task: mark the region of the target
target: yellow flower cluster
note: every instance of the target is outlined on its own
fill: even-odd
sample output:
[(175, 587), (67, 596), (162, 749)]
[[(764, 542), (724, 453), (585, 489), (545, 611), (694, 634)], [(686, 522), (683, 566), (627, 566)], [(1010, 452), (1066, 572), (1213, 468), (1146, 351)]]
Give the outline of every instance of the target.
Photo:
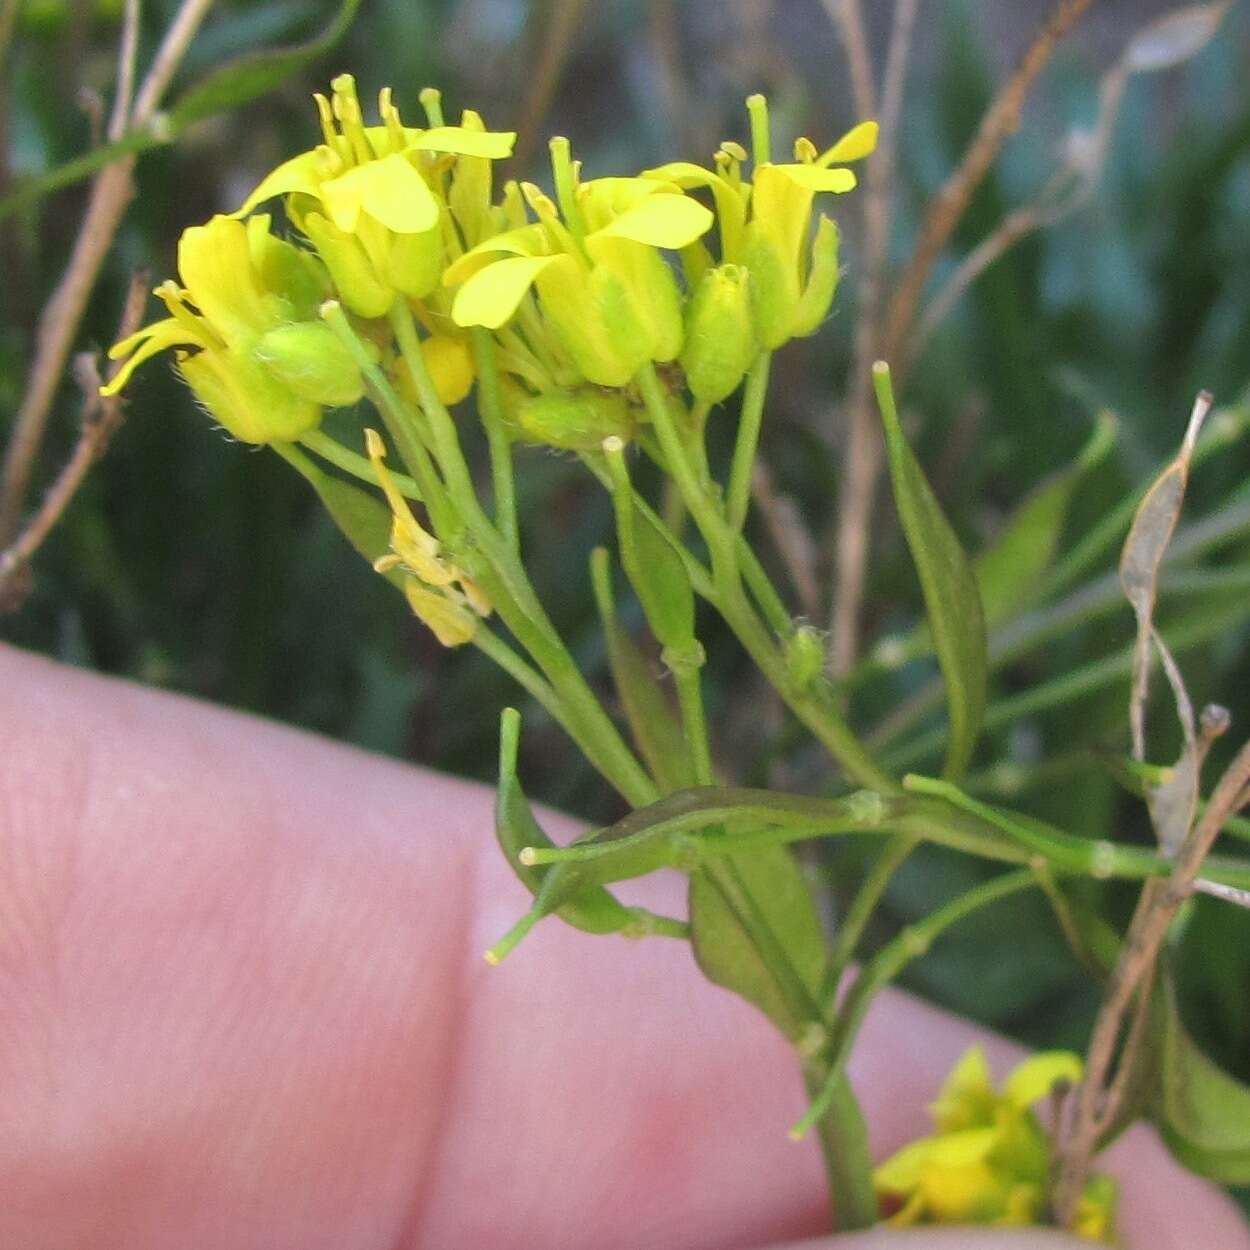
[[(166, 348), (176, 348), (178, 367), (205, 407), (227, 431), (252, 444), (294, 440), (318, 425), (323, 408), (355, 403), (364, 390), (359, 370), (317, 315), (322, 300), (337, 299), (397, 389), (414, 401), (384, 320), (398, 301), (406, 301), (426, 332), (421, 348), (443, 403), (463, 400), (475, 381), (467, 331), (482, 326), (495, 335), (503, 401), (514, 436), (564, 446), (596, 446), (608, 434), (628, 435), (642, 416), (626, 389), (642, 364), (677, 362), (693, 397), (710, 405), (732, 394), (757, 354), (815, 330), (827, 313), (837, 283), (837, 229), (823, 216), (810, 240), (814, 196), (850, 190), (857, 180), (841, 163), (865, 157), (875, 145), (876, 124), (863, 123), (823, 154), (801, 139), (791, 163), (757, 162), (752, 182), (744, 177), (745, 150), (726, 142), (709, 169), (682, 161), (633, 176), (583, 180), (564, 140), (553, 141), (554, 200), (533, 184), (508, 182), (495, 202), (491, 165), (511, 154), (514, 134), (488, 131), (477, 113), (465, 111), (458, 126), (444, 125), (437, 91), (422, 92), (428, 126), (406, 126), (388, 88), (380, 93), (377, 124), (366, 124), (351, 75), (340, 75), (327, 96), (316, 95), (323, 142), (273, 169), (234, 213), (186, 230), (179, 249), (180, 285), (169, 281), (156, 290), (171, 314), (111, 349), (127, 362), (106, 390), (120, 391), (137, 365)], [(276, 238), (269, 214), (254, 211), (278, 199), (300, 243)], [(715, 225), (719, 256), (705, 244)]]
[[(856, 177), (839, 163), (865, 157), (875, 144), (876, 125), (863, 123), (823, 155), (800, 139), (792, 163), (773, 164), (757, 149), (752, 183), (744, 177), (745, 150), (726, 143), (710, 169), (682, 162), (632, 176), (581, 180), (565, 140), (552, 141), (553, 198), (531, 183), (508, 182), (496, 200), (492, 166), (512, 153), (514, 134), (489, 131), (478, 114), (465, 110), (458, 125), (445, 125), (437, 91), (420, 93), (427, 126), (407, 125), (388, 88), (379, 93), (377, 123), (366, 122), (351, 75), (343, 74), (317, 102), (323, 141), (266, 175), (236, 211), (185, 230), (178, 249), (179, 280), (156, 288), (169, 314), (111, 348), (110, 356), (126, 361), (103, 391), (118, 393), (141, 363), (168, 348), (197, 399), (226, 431), (247, 443), (284, 445), (315, 437), (326, 409), (355, 404), (367, 392), (386, 412), (405, 405), (422, 440), (431, 428), (430, 404), (455, 405), (470, 394), (488, 350), (495, 436), (576, 449), (598, 448), (607, 435), (630, 439), (647, 418), (633, 379), (654, 362), (705, 407), (730, 396), (760, 353), (815, 330), (828, 311), (837, 284), (837, 230), (825, 217), (809, 235), (815, 194), (852, 189)], [(485, 596), (417, 522), (382, 462), (383, 446), (374, 434), (364, 472), (385, 491), (394, 519), (385, 571), (400, 570), (411, 607), (448, 646), (473, 638), (476, 619), (491, 610)], [(750, 101), (757, 140), (767, 147), (763, 99)], [(270, 207), (277, 200), (292, 238), (275, 235)], [(715, 234), (719, 256), (705, 244)]]
[[(983, 1224), (1020, 1227), (1036, 1224), (1045, 1216), (1052, 1160), (1050, 1143), (1031, 1107), (1060, 1086), (1080, 1081), (1083, 1070), (1081, 1059), (1071, 1052), (1046, 1052), (1024, 1061), (1007, 1076), (1001, 1092), (994, 1087), (984, 1052), (979, 1046), (969, 1050), (953, 1070), (930, 1109), (937, 1132), (908, 1145), (878, 1167), (873, 1179), (887, 1224), (899, 1227), (928, 1224)], [(1111, 1178), (1098, 1174), (1089, 1181), (1079, 1203), (1073, 1232), (1086, 1239), (1113, 1244), (1117, 1190)]]

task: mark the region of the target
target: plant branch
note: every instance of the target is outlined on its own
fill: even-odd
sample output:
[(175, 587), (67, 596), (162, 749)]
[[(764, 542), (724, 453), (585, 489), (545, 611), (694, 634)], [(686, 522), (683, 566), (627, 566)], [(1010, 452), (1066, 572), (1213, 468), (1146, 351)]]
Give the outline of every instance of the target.
[(1060, 0), (1035, 38), (1014, 73), (999, 91), (982, 118), (976, 135), (961, 161), (934, 198), (925, 217), (915, 251), (891, 301), (880, 352), (884, 358), (905, 366), (903, 349), (922, 294), (934, 264), (1004, 142), (1016, 130), (1028, 92), (1060, 41), (1092, 5), (1095, 0)]
[[(23, 398), (18, 409), (0, 473), (0, 543), (6, 542), (18, 529), (26, 495), (67, 358), (100, 269), (133, 194), (132, 173), (137, 157), (132, 153), (103, 168), (93, 183), (85, 215), (62, 279), (41, 314), (36, 335), (34, 358)], [(139, 90), (127, 129), (149, 122), (190, 41), (212, 4), (212, 0), (184, 0)]]
[(1250, 742), (1244, 744), (1215, 787), (1205, 810), (1181, 847), (1171, 877), (1147, 883), (1143, 889), (1095, 1024), (1087, 1053), (1085, 1077), (1076, 1096), (1070, 1127), (1061, 1153), (1054, 1200), (1057, 1218), (1062, 1226), (1070, 1225), (1100, 1133), (1119, 1111), (1111, 1094), (1122, 1094), (1126, 1083), (1109, 1079), (1126, 1016), (1137, 993), (1146, 993), (1146, 979), (1153, 974), (1161, 947), (1176, 912), (1192, 891), (1209, 851), (1227, 819), (1236, 813), (1250, 779)]
[[(99, 394), (100, 380), (93, 356), (84, 353), (76, 362), (83, 393), (83, 404), (79, 435), (71, 454), (45, 495), (39, 507), (13, 542), (0, 553), (0, 612), (16, 609), (22, 599), (20, 575), (66, 509), (92, 465), (100, 458), (124, 418), (123, 401), (119, 395), (104, 397)], [(137, 273), (132, 276), (117, 333), (118, 340), (134, 333), (141, 322), (147, 294), (148, 274)], [(108, 372), (111, 377), (121, 365), (113, 364)]]
[(872, 402), (871, 366), (881, 354), (879, 312), (889, 251), (895, 151), (907, 65), (918, 0), (896, 0), (882, 92), (877, 151), (866, 165), (866, 189), (862, 201), (862, 256), (857, 293), (857, 317), (853, 363), (846, 405), (847, 441), (839, 494), (836, 546), (836, 576), (831, 621), (830, 667), (835, 676), (848, 672), (856, 658), (873, 499), (881, 465), (882, 449)]

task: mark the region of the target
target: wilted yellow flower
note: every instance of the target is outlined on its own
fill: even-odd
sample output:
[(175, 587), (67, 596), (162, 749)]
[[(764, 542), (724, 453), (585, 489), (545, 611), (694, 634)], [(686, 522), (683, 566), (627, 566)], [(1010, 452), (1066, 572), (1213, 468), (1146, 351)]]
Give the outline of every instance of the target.
[(271, 235), (267, 215), (257, 215), (247, 223), (220, 216), (183, 232), (177, 253), (182, 287), (169, 280), (155, 290), (171, 314), (116, 344), (109, 352), (111, 359), (129, 358), (102, 392), (117, 394), (142, 362), (168, 348), (186, 348), (175, 357), (182, 375), (211, 414), (234, 436), (251, 444), (293, 440), (319, 425), (323, 405), (351, 404), (361, 397), (364, 387), (357, 367), (317, 319), (317, 307), (329, 290), (328, 277), (315, 256)]
[(444, 646), (452, 647), (471, 641), (477, 628), (477, 620), (490, 614), (492, 605), (479, 587), (453, 562), (443, 554), (438, 540), (418, 523), (384, 464), (385, 449), (382, 439), (374, 429), (366, 429), (366, 448), (376, 476), (392, 510), (391, 552), (376, 561), (374, 567), (379, 573), (399, 568), (405, 572), (404, 591), (414, 614), (426, 624)]
[[(982, 1048), (971, 1048), (955, 1067), (930, 1110), (938, 1132), (907, 1145), (877, 1168), (873, 1180), (888, 1224), (900, 1227), (927, 1224), (1031, 1225), (1045, 1214), (1053, 1151), (1031, 1107), (1060, 1083), (1079, 1082), (1084, 1068), (1079, 1057), (1069, 1052), (1047, 1052), (1028, 1059), (1014, 1069), (999, 1092), (994, 1086)], [(1093, 1177), (1082, 1196), (1075, 1232), (1081, 1236), (1110, 1243), (1114, 1236), (1115, 1184), (1108, 1177)]]
[(510, 156), (515, 134), (485, 131), (477, 114), (466, 114), (464, 126), (405, 127), (388, 87), (379, 96), (380, 125), (365, 126), (352, 75), (342, 74), (333, 80), (331, 98), (316, 95), (324, 143), (279, 165), (248, 196), (235, 216), (242, 216), (267, 199), (285, 195), (291, 220), (315, 245), (332, 276), (343, 304), (360, 317), (383, 317), (399, 293), (419, 300), (437, 289), (445, 260), (443, 174), (459, 155), (475, 162), (459, 181), (459, 200), (466, 214), (481, 212), (482, 190), (489, 198), (489, 171), (483, 174), (481, 163)]

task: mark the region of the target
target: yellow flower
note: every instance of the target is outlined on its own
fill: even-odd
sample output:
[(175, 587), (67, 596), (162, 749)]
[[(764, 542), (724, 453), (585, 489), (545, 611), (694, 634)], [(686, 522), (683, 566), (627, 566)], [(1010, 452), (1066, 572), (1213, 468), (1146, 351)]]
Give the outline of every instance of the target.
[(414, 614), (426, 624), (444, 646), (453, 647), (471, 641), (477, 628), (477, 620), (490, 614), (493, 608), (484, 593), (456, 564), (443, 555), (439, 541), (418, 523), (384, 464), (385, 449), (382, 439), (374, 429), (365, 429), (366, 448), (375, 473), (392, 511), (391, 552), (374, 563), (375, 570), (385, 573), (398, 567), (405, 572), (404, 591)]
[[(836, 290), (838, 233), (832, 220), (821, 215), (813, 244), (808, 246), (814, 200), (817, 193), (845, 193), (858, 184), (854, 173), (840, 165), (867, 157), (876, 146), (877, 124), (868, 120), (856, 126), (822, 154), (803, 137), (795, 143), (793, 163), (758, 163), (750, 183), (741, 178), (747, 152), (736, 143), (723, 144), (715, 159), (716, 171), (688, 162), (674, 162), (646, 172), (643, 176), (689, 188), (709, 188), (716, 207), (721, 245), (721, 262), (743, 266), (749, 273), (756, 335), (762, 348), (775, 349), (790, 338), (814, 333), (826, 315)], [(707, 255), (694, 250), (684, 258), (689, 270), (698, 275), (712, 263)]]
[(459, 325), (498, 329), (511, 320), (532, 287), (537, 289), (545, 321), (582, 378), (599, 386), (623, 387), (646, 361), (671, 362), (681, 349), (683, 336), (681, 292), (661, 251), (682, 249), (707, 231), (714, 220), (710, 212), (673, 185), (642, 178), (603, 178), (578, 185), (571, 173), (571, 192), (563, 222), (554, 203), (533, 185), (525, 185), (524, 195), (539, 220), (484, 240), (448, 268), (443, 282), (458, 287), (452, 307), (452, 317)]
[(324, 143), (279, 165), (247, 197), (235, 216), (243, 216), (268, 199), (284, 195), (291, 220), (313, 242), (329, 270), (344, 305), (362, 318), (383, 317), (399, 293), (419, 300), (437, 289), (445, 260), (447, 220), (442, 187), (446, 168), (462, 156), (474, 161), (463, 177), (454, 173), (452, 186), (467, 217), (475, 213), (473, 228), (486, 228), (481, 218), (481, 195), (489, 196), (489, 161), (510, 156), (515, 134), (486, 132), (476, 114), (466, 114), (463, 127), (436, 125), (426, 129), (405, 127), (388, 87), (379, 96), (380, 125), (366, 127), (351, 74), (333, 79), (331, 99), (316, 94)]
[(317, 307), (329, 292), (327, 276), (315, 257), (269, 234), (269, 216), (258, 215), (246, 223), (220, 216), (183, 232), (177, 254), (182, 287), (169, 280), (155, 290), (170, 314), (110, 348), (111, 359), (129, 358), (102, 392), (119, 393), (141, 363), (167, 348), (183, 348), (176, 357), (180, 372), (209, 412), (235, 437), (253, 444), (292, 440), (320, 424), (323, 405), (350, 404), (360, 397), (364, 387), (355, 364), (317, 321)]
[[(972, 1223), (998, 1225), (1031, 1225), (1044, 1216), (1051, 1165), (1051, 1146), (1031, 1107), (1060, 1083), (1076, 1083), (1083, 1073), (1080, 1058), (1068, 1052), (1047, 1052), (1024, 1061), (1008, 1077), (1000, 1093), (994, 1086), (982, 1048), (972, 1047), (951, 1073), (930, 1110), (938, 1132), (907, 1145), (876, 1169), (873, 1180), (888, 1224), (899, 1227), (926, 1224)], [(1081, 1237), (1110, 1242), (1114, 1235), (1115, 1185), (1108, 1177), (1093, 1177), (1082, 1197), (1075, 1231)]]

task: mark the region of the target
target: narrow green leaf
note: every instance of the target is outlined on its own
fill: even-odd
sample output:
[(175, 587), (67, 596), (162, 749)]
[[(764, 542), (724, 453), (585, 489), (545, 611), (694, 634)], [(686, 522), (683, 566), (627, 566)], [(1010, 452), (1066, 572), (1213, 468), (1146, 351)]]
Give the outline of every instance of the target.
[(930, 627), (946, 687), (950, 729), (944, 773), (949, 778), (959, 778), (970, 761), (985, 714), (987, 665), (985, 620), (975, 575), (904, 437), (897, 415), (888, 365), (879, 361), (873, 368), (873, 381), (883, 421), (887, 455), (897, 508), (922, 587)]
[(1157, 1126), (1173, 1155), (1189, 1170), (1224, 1184), (1250, 1185), (1250, 1087), (1230, 1076), (1199, 1049), (1181, 1023), (1173, 986), (1166, 980), (1162, 990), (1163, 1018), (1160, 1071), (1161, 1088), (1154, 1114)]
[[(501, 716), (499, 770), (495, 809), (496, 836), (507, 860), (518, 877), (535, 896), (539, 895), (545, 877), (552, 869), (545, 866), (526, 864), (520, 858), (521, 849), (528, 847), (553, 847), (553, 843), (537, 822), (517, 776), (517, 758), (520, 728), (520, 715), (515, 709), (506, 708)], [(633, 918), (633, 912), (602, 887), (589, 889), (556, 909), (560, 918), (575, 927), (591, 933), (615, 933), (626, 927)]]
[[(361, 487), (326, 473), (292, 444), (274, 443), (273, 448), (309, 482), (335, 524), (353, 546), (371, 565), (390, 550), (391, 511), (382, 500)], [(388, 580), (402, 589), (404, 576), (400, 569), (392, 569), (386, 575)]]
[(81, 181), (121, 158), (171, 144), (188, 125), (247, 102), (267, 92), (317, 58), (332, 49), (349, 27), (362, 0), (342, 0), (336, 15), (319, 36), (297, 46), (248, 53), (216, 69), (184, 93), (168, 112), (158, 114), (150, 126), (128, 133), (115, 142), (97, 147), (43, 174), (22, 181), (0, 201), (0, 221), (54, 191)]
[[(692, 945), (698, 965), (708, 979), (746, 999), (766, 1014), (789, 1041), (800, 1042), (819, 1018), (815, 1006), (826, 967), (826, 942), (811, 896), (797, 863), (786, 847), (772, 847), (730, 857), (712, 871), (696, 871), (690, 878), (689, 903)], [(778, 976), (778, 962), (790, 973)]]
[(179, 128), (222, 111), (240, 106), (268, 92), (313, 61), (331, 50), (348, 30), (362, 0), (342, 0), (335, 15), (318, 36), (301, 44), (247, 53), (212, 71), (180, 97), (170, 111), (171, 121)]
[(596, 548), (591, 557), (592, 582), (604, 633), (609, 664), (621, 707), (635, 743), (651, 775), (663, 793), (668, 794), (693, 786), (695, 782), (684, 738), (669, 701), (642, 653), (622, 626), (616, 612), (611, 583), (610, 555), (605, 548)]
[(993, 626), (1014, 615), (1033, 600), (1042, 574), (1050, 567), (1058, 545), (1073, 494), (1087, 471), (1103, 459), (1115, 441), (1114, 420), (1104, 413), (1078, 458), (1031, 492), (1017, 508), (993, 543), (978, 555), (973, 565), (987, 626)]

